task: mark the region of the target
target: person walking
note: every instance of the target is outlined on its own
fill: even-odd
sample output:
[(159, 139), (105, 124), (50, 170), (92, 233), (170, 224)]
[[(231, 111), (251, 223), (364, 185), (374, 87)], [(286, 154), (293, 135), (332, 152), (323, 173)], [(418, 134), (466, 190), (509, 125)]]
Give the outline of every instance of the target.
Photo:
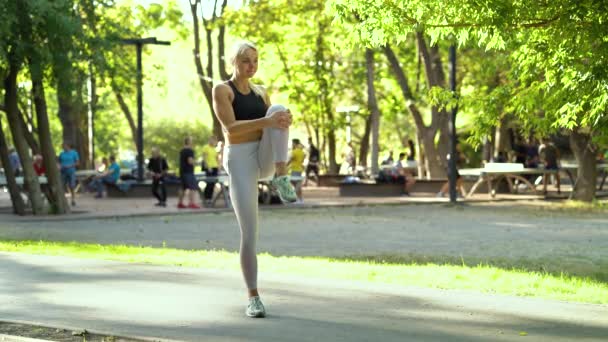
[(290, 169), (290, 174), (292, 178), (292, 183), (296, 190), (297, 199), (296, 203), (303, 203), (302, 188), (302, 176), (304, 169), (304, 161), (306, 157), (306, 153), (299, 139), (292, 139), (292, 150), (289, 159), (288, 165)]
[(308, 153), (308, 161), (305, 172), (305, 180), (303, 185), (306, 186), (308, 185), (308, 181), (311, 173), (314, 174), (315, 183), (319, 186), (319, 172), (320, 152), (318, 148), (314, 145), (312, 137), (308, 137), (308, 144), (309, 148)]
[(63, 151), (59, 154), (58, 159), (60, 166), (60, 172), (62, 181), (65, 187), (69, 189), (71, 196), (71, 201), (72, 207), (76, 205), (75, 199), (76, 177), (76, 169), (78, 166), (80, 161), (78, 152), (72, 148), (71, 144), (67, 142), (64, 142), (63, 147)]
[(213, 105), (215, 113), (222, 127), (226, 142), (223, 161), (225, 169), (229, 174), (230, 192), (234, 209), (241, 230), (240, 256), (241, 268), (248, 291), (249, 301), (245, 312), (248, 317), (265, 317), (266, 311), (259, 294), (257, 283), (258, 269), (256, 251), (256, 246), (258, 231), (258, 180), (275, 175), (271, 182), (283, 202), (294, 202), (297, 198), (287, 172), (289, 133), (288, 129), (292, 122), (292, 115), (284, 105), (271, 105), (269, 97), (265, 89), (251, 82), (252, 78), (258, 70), (258, 49), (254, 44), (247, 42), (237, 44), (230, 60), (234, 68), (234, 72), (228, 81), (215, 85), (213, 89)]

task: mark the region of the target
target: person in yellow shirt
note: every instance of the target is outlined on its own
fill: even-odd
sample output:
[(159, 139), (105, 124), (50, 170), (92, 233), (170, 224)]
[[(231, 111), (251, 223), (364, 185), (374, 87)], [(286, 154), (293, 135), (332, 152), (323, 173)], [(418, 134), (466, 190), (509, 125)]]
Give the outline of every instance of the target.
[(304, 171), (304, 162), (306, 155), (302, 144), (301, 144), (299, 139), (292, 139), (292, 149), (289, 160), (288, 165), (290, 169), (291, 174), (291, 178), (298, 178), (293, 183), (296, 190), (296, 194), (298, 198), (298, 202), (303, 202), (302, 193), (302, 175)]
[[(202, 150), (203, 164), (202, 168), (205, 173), (206, 171), (206, 177), (217, 177), (219, 168), (218, 155), (216, 148), (218, 142), (216, 136), (211, 136), (208, 140), (208, 144), (204, 146)], [(204, 190), (204, 206), (210, 206), (216, 181), (207, 181), (206, 186)]]

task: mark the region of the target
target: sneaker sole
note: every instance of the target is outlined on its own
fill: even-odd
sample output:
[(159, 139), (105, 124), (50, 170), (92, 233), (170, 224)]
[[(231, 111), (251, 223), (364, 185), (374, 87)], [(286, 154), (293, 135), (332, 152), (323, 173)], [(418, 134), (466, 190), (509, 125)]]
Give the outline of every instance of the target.
[(284, 199), (279, 191), (276, 191), (277, 194), (282, 203), (285, 204), (295, 203), (298, 200), (296, 199), (292, 200), (288, 200)]
[(264, 313), (252, 314), (246, 313), (247, 316), (251, 318), (263, 318), (267, 315)]

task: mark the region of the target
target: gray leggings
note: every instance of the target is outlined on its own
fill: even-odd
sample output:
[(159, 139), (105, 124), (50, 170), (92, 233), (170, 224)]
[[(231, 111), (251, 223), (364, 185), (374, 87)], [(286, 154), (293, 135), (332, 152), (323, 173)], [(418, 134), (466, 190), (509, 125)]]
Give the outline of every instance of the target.
[[(224, 167), (229, 175), (229, 186), (232, 202), (241, 231), (240, 256), (241, 266), (246, 285), (250, 289), (257, 289), (257, 268), (256, 245), (258, 233), (258, 180), (272, 176), (275, 171), (275, 162), (286, 162), (288, 158), (288, 149), (289, 131), (285, 129), (265, 128), (261, 141), (227, 145), (224, 150)], [(267, 110), (266, 117), (274, 112), (287, 110), (283, 105), (273, 105)]]

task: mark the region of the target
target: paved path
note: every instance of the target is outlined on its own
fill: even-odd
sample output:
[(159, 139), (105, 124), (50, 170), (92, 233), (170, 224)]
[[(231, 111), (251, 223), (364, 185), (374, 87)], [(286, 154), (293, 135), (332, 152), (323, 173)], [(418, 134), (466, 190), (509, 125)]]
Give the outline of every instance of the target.
[[(0, 253), (0, 320), (22, 320), (108, 332), (115, 334), (144, 336), (187, 341), (495, 341), (600, 341), (608, 335), (608, 307), (493, 295), (485, 295), (462, 291), (449, 291), (383, 286), (368, 287), (349, 282), (331, 281), (314, 281), (283, 276), (279, 278), (261, 274), (261, 281), (269, 314), (267, 319), (249, 319), (244, 316), (243, 285), (239, 274), (184, 268), (127, 264), (114, 262)], [(528, 333), (526, 337), (519, 336), (522, 331)]]

